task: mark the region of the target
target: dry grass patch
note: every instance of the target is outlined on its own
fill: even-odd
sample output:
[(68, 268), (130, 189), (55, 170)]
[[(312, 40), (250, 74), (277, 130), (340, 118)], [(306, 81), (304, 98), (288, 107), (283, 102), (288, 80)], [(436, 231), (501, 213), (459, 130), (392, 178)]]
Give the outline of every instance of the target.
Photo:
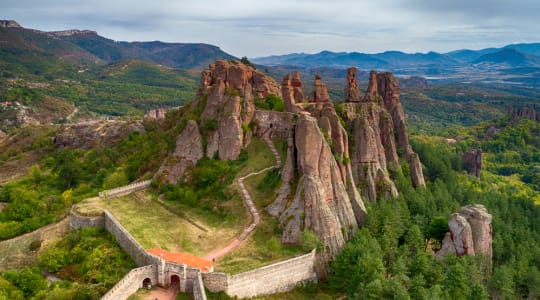
[(88, 198), (77, 204), (73, 207), (73, 211), (78, 214), (80, 215), (87, 216), (98, 216), (102, 214), (106, 206), (104, 202), (101, 198), (97, 197), (92, 197), (94, 198)]
[(238, 228), (231, 228), (216, 226), (212, 226), (188, 212), (184, 212), (189, 219), (195, 222), (197, 226), (167, 210), (155, 201), (148, 201), (144, 202), (140, 200), (140, 196), (129, 195), (124, 197), (116, 198), (106, 201), (105, 206), (142, 246), (147, 249), (159, 247), (171, 251), (185, 251), (197, 255), (202, 256), (215, 248), (226, 245), (228, 241), (235, 237), (238, 232)]

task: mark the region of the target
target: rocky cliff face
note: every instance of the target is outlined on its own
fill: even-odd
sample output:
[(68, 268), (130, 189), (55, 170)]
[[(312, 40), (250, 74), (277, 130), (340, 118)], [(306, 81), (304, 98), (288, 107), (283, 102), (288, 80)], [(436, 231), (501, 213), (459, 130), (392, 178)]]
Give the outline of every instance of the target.
[(212, 64), (202, 72), (199, 90), (196, 98), (187, 109), (184, 116), (195, 120), (189, 121), (177, 139), (175, 152), (171, 154), (163, 164), (155, 177), (161, 183), (170, 183), (175, 184), (180, 181), (186, 180), (190, 177), (186, 172), (200, 159), (204, 156), (211, 158), (228, 159), (236, 160), (242, 149), (250, 143), (252, 131), (247, 129), (255, 114), (254, 98), (264, 98), (270, 94), (281, 96), (280, 86), (270, 77), (248, 66), (236, 61), (220, 60)]
[(107, 147), (119, 142), (120, 141), (129, 134), (133, 132), (144, 132), (144, 127), (140, 121), (118, 121), (104, 120), (102, 121), (87, 122), (65, 125), (60, 129), (53, 142), (62, 147), (89, 149), (97, 147)]
[(172, 184), (176, 184), (180, 181), (189, 181), (189, 168), (195, 166), (196, 164), (203, 156), (202, 138), (197, 123), (193, 120), (189, 120), (181, 134), (177, 137), (175, 151), (166, 160), (155, 175), (154, 178), (160, 182), (167, 182)]
[(342, 125), (333, 103), (329, 102), (328, 91), (320, 76), (315, 77), (314, 91), (308, 98), (306, 103), (299, 76), (295, 73), (293, 81), (288, 75), (283, 78), (282, 91), (288, 112), (297, 114), (298, 119), (292, 132), (295, 138), (289, 138), (288, 154), (282, 175), (285, 187), (294, 176), (294, 163), (296, 163), (299, 178), (296, 191), (289, 207), (283, 197), (279, 197), (268, 209), (269, 213), (279, 217), (283, 230), (282, 243), (299, 243), (301, 230), (313, 230), (325, 246), (326, 251), (322, 254), (325, 260), (337, 254), (347, 239), (365, 220), (366, 210), (357, 188), (350, 161), (349, 140), (347, 132)]
[(513, 120), (517, 120), (519, 118), (524, 118), (539, 122), (540, 122), (540, 113), (539, 113), (533, 108), (516, 108), (512, 110), (511, 115)]
[(397, 197), (397, 191), (390, 177), (389, 169), (400, 172), (398, 152), (408, 162), (413, 185), (416, 187), (425, 185), (422, 169), (418, 156), (413, 151), (409, 143), (405, 122), (405, 115), (399, 99), (400, 94), (398, 83), (391, 73), (376, 74), (373, 70), (370, 74), (370, 80), (364, 97), (360, 102), (355, 77), (356, 69), (350, 68), (348, 72), (347, 103), (343, 104), (344, 117), (353, 140), (351, 147), (351, 160), (354, 177), (359, 184), (364, 198), (374, 201), (379, 197)]
[(492, 228), (491, 224), (492, 216), (488, 213), (486, 208), (482, 205), (469, 205), (461, 208), (459, 212), (451, 215), (448, 223), (450, 231), (445, 235), (441, 249), (436, 253), (437, 257), (441, 258), (449, 254), (456, 254), (457, 256), (468, 255), (481, 255), (491, 260), (492, 256)]
[(346, 181), (327, 141), (319, 126), (319, 121), (306, 112), (301, 113), (296, 126), (295, 143), (297, 154), (297, 162), (299, 173), (298, 186), (292, 203), (280, 216), (280, 220), (283, 225), (283, 236), (282, 241), (288, 243), (298, 243), (301, 230), (312, 230), (327, 248), (327, 254), (331, 257), (337, 254), (348, 238), (358, 226), (358, 220), (363, 221), (366, 211), (359, 197), (357, 198), (358, 202), (354, 203), (363, 212), (355, 215), (352, 202), (347, 191)]
[[(270, 94), (281, 96), (280, 86), (271, 78), (256, 70), (239, 62), (220, 60), (202, 72), (201, 85), (197, 94), (198, 100), (194, 102), (194, 108), (203, 106), (204, 108), (200, 117), (201, 126), (206, 129), (205, 136), (207, 142), (206, 155), (211, 158), (217, 154), (220, 159), (237, 159), (242, 148), (249, 143), (249, 132), (244, 132), (242, 125), (247, 126), (252, 120), (255, 109), (254, 102), (255, 97), (264, 98)], [(214, 124), (217, 122), (216, 126), (207, 126), (207, 124)]]

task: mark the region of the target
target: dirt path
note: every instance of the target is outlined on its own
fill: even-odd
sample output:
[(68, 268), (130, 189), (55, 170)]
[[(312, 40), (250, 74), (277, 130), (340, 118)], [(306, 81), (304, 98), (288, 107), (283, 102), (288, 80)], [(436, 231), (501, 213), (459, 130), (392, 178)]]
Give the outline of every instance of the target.
[(215, 260), (220, 258), (242, 244), (249, 235), (253, 232), (260, 220), (260, 216), (254, 204), (252, 199), (244, 185), (244, 180), (249, 177), (260, 174), (272, 169), (281, 167), (281, 159), (272, 141), (267, 136), (263, 136), (263, 140), (266, 142), (274, 156), (276, 162), (274, 166), (271, 166), (258, 171), (250, 173), (238, 179), (237, 184), (239, 188), (246, 207), (249, 211), (252, 217), (252, 221), (251, 224), (244, 228), (238, 237), (233, 240), (226, 246), (222, 248), (214, 250), (204, 256), (205, 259), (210, 260)]
[(155, 289), (150, 291), (148, 295), (147, 295), (142, 299), (147, 300), (156, 300), (154, 299), (163, 300), (172, 300), (176, 299), (176, 294), (177, 296), (178, 292), (177, 288), (173, 287), (166, 289), (159, 287)]

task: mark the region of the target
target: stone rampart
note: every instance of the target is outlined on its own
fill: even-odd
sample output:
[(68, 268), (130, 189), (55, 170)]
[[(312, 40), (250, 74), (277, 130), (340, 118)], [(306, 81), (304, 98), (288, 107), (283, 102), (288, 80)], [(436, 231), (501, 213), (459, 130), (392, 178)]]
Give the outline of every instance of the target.
[(212, 272), (208, 273), (202, 273), (202, 277), (204, 284), (204, 285), (208, 290), (212, 292), (216, 292), (225, 291), (227, 288), (229, 282), (230, 274), (226, 273), (216, 272)]
[(315, 256), (315, 249), (307, 254), (287, 260), (239, 274), (230, 277), (226, 292), (230, 297), (246, 298), (266, 295), (288, 291), (305, 282), (317, 280), (317, 276), (314, 270)]
[(198, 272), (196, 277), (194, 278), (193, 283), (193, 299), (196, 300), (207, 300), (207, 299), (203, 283), (202, 277), (200, 272)]
[(143, 283), (147, 277), (152, 285), (157, 284), (158, 280), (158, 276), (157, 267), (154, 265), (147, 265), (149, 266), (140, 267), (132, 270), (100, 299), (105, 300), (122, 300), (126, 299), (131, 295), (139, 290), (137, 289), (143, 288)]
[(261, 296), (288, 291), (305, 282), (313, 281), (317, 281), (317, 276), (314, 270), (315, 256), (315, 249), (307, 254), (283, 261), (266, 266), (246, 272), (230, 276), (229, 274), (221, 273), (203, 273), (202, 277), (206, 288), (213, 292), (224, 291), (231, 297), (246, 298)]
[(97, 227), (104, 228), (105, 226), (104, 217), (103, 215), (97, 216), (85, 216), (77, 214), (72, 208), (69, 215), (70, 224), (70, 228), (73, 229), (77, 229), (91, 227)]
[(287, 138), (290, 134), (294, 128), (293, 119), (293, 114), (286, 112), (281, 112), (261, 110), (256, 110), (254, 116), (253, 121), (256, 125), (254, 128), (254, 132), (256, 136), (261, 136), (268, 132), (270, 138)]
[(147, 181), (143, 181), (130, 184), (125, 186), (119, 187), (101, 192), (100, 191), (99, 196), (102, 198), (111, 198), (124, 196), (139, 190), (142, 190), (147, 188), (150, 187), (152, 180), (145, 180)]
[(115, 238), (117, 242), (121, 247), (135, 262), (139, 266), (144, 266), (152, 264), (159, 265), (161, 260), (157, 257), (147, 252), (135, 239), (114, 217), (109, 211), (105, 210), (104, 212), (105, 226), (106, 230), (110, 232)]

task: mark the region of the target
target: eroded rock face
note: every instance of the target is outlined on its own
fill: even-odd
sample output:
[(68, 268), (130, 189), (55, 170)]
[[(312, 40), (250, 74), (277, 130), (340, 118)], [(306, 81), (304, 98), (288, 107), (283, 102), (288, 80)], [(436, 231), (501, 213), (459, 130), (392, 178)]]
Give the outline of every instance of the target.
[(53, 141), (57, 145), (63, 147), (89, 149), (97, 147), (107, 147), (116, 144), (129, 134), (133, 132), (139, 132), (141, 133), (145, 131), (144, 127), (140, 121), (124, 121), (104, 120), (102, 121), (86, 122), (67, 125), (61, 128)]
[(153, 119), (164, 119), (165, 117), (165, 113), (166, 113), (165, 109), (159, 108), (161, 109), (153, 109), (146, 112), (145, 111), (144, 118)]
[(536, 112), (537, 111), (533, 108), (529, 108), (526, 107), (522, 108), (517, 108), (513, 109), (511, 113), (512, 117), (513, 120), (517, 120), (519, 118), (524, 118), (539, 122), (540, 122), (540, 113)]
[(482, 169), (482, 153), (481, 149), (473, 149), (471, 150), (460, 154), (461, 157), (464, 163), (464, 166), (468, 173), (479, 178), (480, 178)]
[(191, 167), (195, 166), (198, 161), (203, 158), (202, 139), (197, 123), (193, 120), (189, 120), (181, 134), (176, 138), (176, 145), (174, 153), (167, 158), (153, 178), (162, 183), (178, 184), (176, 183), (189, 180), (189, 175), (186, 171)]
[(360, 102), (362, 99), (360, 92), (358, 88), (358, 85), (356, 77), (357, 69), (353, 67), (347, 69), (347, 86), (346, 93), (345, 97), (347, 102)]
[(326, 84), (323, 83), (322, 80), (321, 76), (317, 75), (315, 77), (314, 85), (314, 89), (313, 93), (309, 96), (309, 102), (327, 102), (330, 100)]
[[(203, 128), (206, 128), (204, 133), (207, 141), (206, 155), (211, 158), (217, 153), (220, 159), (237, 159), (242, 148), (246, 146), (249, 137), (242, 127), (247, 125), (251, 122), (255, 110), (254, 101), (255, 97), (264, 98), (270, 94), (281, 96), (281, 87), (270, 77), (250, 67), (238, 62), (223, 60), (219, 60), (201, 73), (201, 83), (196, 100), (192, 105), (192, 111), (202, 106), (204, 107), (200, 119)], [(213, 122), (217, 122), (217, 126), (205, 126)]]
[(300, 176), (295, 196), (291, 204), (280, 217), (284, 229), (282, 241), (286, 243), (298, 243), (302, 228), (313, 230), (327, 249), (327, 254), (331, 257), (335, 256), (344, 244), (346, 240), (359, 225), (346, 187), (346, 178), (343, 178), (340, 168), (333, 155), (332, 151), (319, 126), (319, 121), (306, 112), (300, 115), (296, 125), (295, 144), (297, 152), (297, 162)]
[(456, 254), (457, 256), (468, 255), (482, 255), (491, 261), (492, 255), (492, 227), (491, 223), (492, 217), (483, 205), (469, 205), (461, 208), (459, 212), (451, 215), (448, 223), (450, 231), (445, 236), (442, 247), (437, 253), (437, 257), (441, 258), (449, 254)]
[[(373, 201), (380, 197), (397, 197), (397, 191), (394, 184), (390, 178), (389, 170), (400, 172), (398, 153), (403, 153), (403, 157), (408, 163), (413, 186), (417, 187), (425, 185), (421, 164), (417, 154), (411, 148), (406, 130), (405, 115), (399, 99), (400, 95), (398, 82), (391, 73), (378, 74), (374, 70), (370, 74), (370, 80), (364, 98), (361, 103), (355, 102), (356, 98), (349, 98), (349, 102), (344, 104), (345, 118), (354, 141), (350, 151), (353, 174), (360, 187), (363, 197)], [(353, 71), (349, 70), (349, 77), (352, 78)]]

